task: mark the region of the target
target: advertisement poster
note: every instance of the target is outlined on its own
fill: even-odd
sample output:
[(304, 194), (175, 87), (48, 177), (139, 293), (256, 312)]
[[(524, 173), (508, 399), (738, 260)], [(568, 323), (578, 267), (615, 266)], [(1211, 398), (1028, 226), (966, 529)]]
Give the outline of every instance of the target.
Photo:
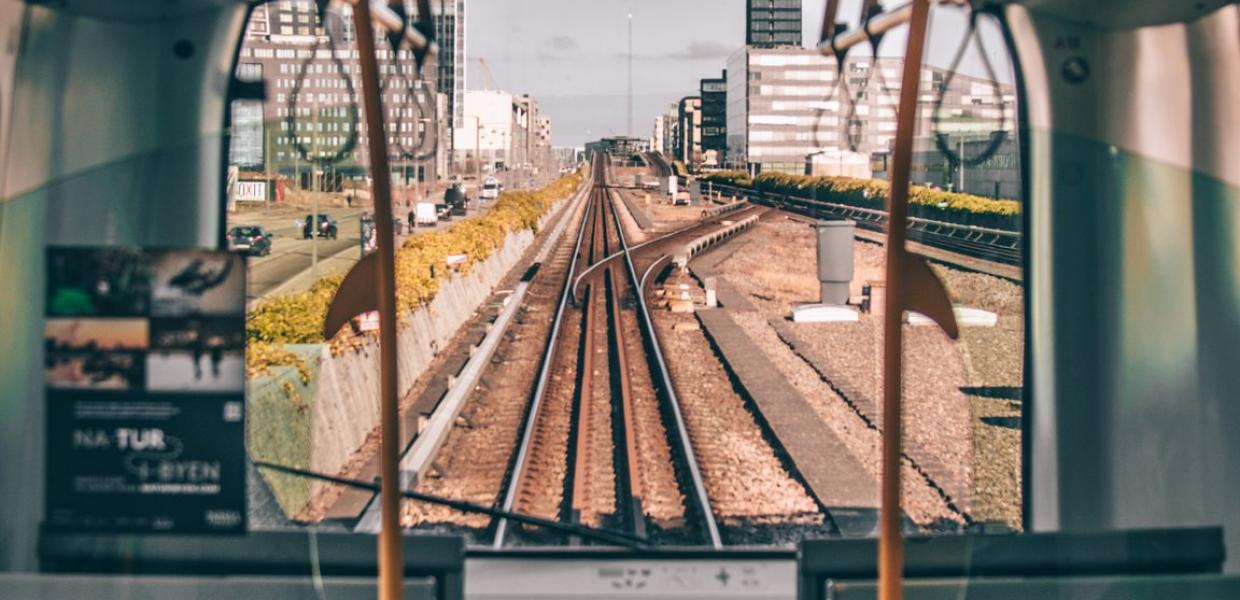
[(76, 532), (155, 533), (244, 533), (246, 529), (245, 380), (245, 262), (232, 253), (192, 250), (147, 250), (120, 248), (49, 248), (45, 334), (45, 376), (47, 395), (47, 449), (46, 516), (49, 529)]

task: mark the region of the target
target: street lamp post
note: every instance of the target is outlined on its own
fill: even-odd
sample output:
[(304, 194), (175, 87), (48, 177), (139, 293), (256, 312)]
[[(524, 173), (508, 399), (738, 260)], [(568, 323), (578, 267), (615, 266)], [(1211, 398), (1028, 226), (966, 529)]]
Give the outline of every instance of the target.
[(310, 168), (312, 203), (312, 212), (310, 220), (310, 228), (312, 252), (312, 273), (316, 280), (318, 275), (318, 257), (317, 242), (318, 232), (321, 226), (319, 219), (319, 190), (320, 186), (316, 174), (316, 167), (318, 156), (319, 130), (319, 107), (316, 96), (313, 104), (312, 157)]
[[(414, 202), (416, 203), (423, 200), (421, 182), (422, 182), (424, 166), (424, 159), (420, 157), (415, 157), (414, 170)], [(433, 120), (428, 117), (422, 117), (417, 121), (422, 128), (422, 136), (425, 136), (428, 129), (434, 125)], [(436, 140), (440, 139), (436, 136)]]

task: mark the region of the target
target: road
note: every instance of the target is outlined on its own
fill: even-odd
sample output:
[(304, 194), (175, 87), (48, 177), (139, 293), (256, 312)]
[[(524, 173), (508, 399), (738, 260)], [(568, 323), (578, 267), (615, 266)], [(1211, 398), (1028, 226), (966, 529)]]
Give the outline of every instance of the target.
[[(260, 225), (274, 235), (271, 254), (264, 257), (249, 257), (248, 262), (248, 302), (264, 297), (312, 267), (315, 244), (322, 272), (328, 270), (327, 259), (349, 248), (357, 249), (360, 241), (360, 216), (363, 211), (359, 208), (327, 208), (322, 211), (337, 220), (338, 236), (335, 240), (320, 238), (313, 240), (302, 239), (302, 234), (295, 221), (306, 218), (303, 210), (282, 207), (265, 214), (261, 211), (240, 212), (229, 215), (230, 225)], [(359, 251), (346, 266), (361, 256)], [(334, 269), (341, 267), (332, 261), (330, 268)]]
[[(296, 223), (310, 212), (303, 208), (279, 207), (265, 211), (261, 209), (231, 213), (228, 218), (229, 226), (248, 225), (259, 225), (275, 235), (271, 254), (264, 257), (249, 257), (248, 262), (247, 302), (251, 303), (272, 294), (307, 290), (320, 276), (344, 272), (360, 258), (360, 217), (363, 212), (369, 212), (369, 208), (324, 207), (321, 211), (336, 219), (338, 224), (338, 239), (319, 238), (312, 240), (302, 239), (302, 232)], [(438, 230), (463, 217), (458, 216), (451, 221), (439, 222), (433, 227), (417, 227), (414, 233)], [(318, 265), (316, 274), (313, 269), (314, 245), (317, 245)], [(397, 237), (398, 245), (410, 234), (402, 228)], [(403, 218), (409, 209), (398, 207), (395, 213)], [(469, 217), (486, 208), (471, 207), (468, 212)]]

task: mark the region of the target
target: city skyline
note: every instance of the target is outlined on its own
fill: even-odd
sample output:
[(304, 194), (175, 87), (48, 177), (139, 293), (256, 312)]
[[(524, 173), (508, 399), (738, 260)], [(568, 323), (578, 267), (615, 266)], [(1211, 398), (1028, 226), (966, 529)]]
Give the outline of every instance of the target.
[[(515, 93), (528, 93), (539, 97), (545, 113), (556, 123), (554, 145), (579, 147), (589, 140), (618, 135), (649, 137), (651, 120), (685, 96), (697, 95), (701, 78), (717, 77), (731, 55), (745, 44), (746, 0), (687, 0), (670, 4), (636, 0), (617, 4), (593, 0), (565, 5), (551, 0), (531, 0), (519, 4), (489, 0), (469, 0), (467, 86), (479, 90), (483, 79), (476, 57), (486, 58), (499, 88)], [(965, 30), (965, 15), (952, 8), (935, 10), (926, 62), (943, 68), (949, 65)], [(1003, 40), (994, 26), (982, 25), (984, 40), (999, 82), (1011, 81)], [(634, 57), (633, 98), (633, 132), (626, 131), (627, 13), (633, 10)], [(802, 0), (802, 45), (808, 47), (817, 36), (826, 0)], [(879, 50), (882, 56), (903, 55), (903, 32), (890, 33)], [(860, 11), (860, 0), (842, 0), (839, 18), (855, 24)], [(959, 71), (977, 76), (984, 74), (971, 48), (963, 60)], [(869, 56), (869, 46), (857, 47), (849, 57)], [(541, 17), (555, 13), (554, 21)]]

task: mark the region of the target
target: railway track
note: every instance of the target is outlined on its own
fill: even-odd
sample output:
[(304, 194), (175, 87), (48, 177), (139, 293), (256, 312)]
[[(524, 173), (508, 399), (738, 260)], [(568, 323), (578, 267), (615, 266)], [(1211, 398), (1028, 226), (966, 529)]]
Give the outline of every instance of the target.
[[(914, 217), (909, 219), (908, 240), (973, 258), (1005, 265), (1020, 266), (1022, 257), (1022, 237), (1020, 232), (965, 225)], [(886, 211), (870, 209), (731, 186), (714, 184), (713, 188), (722, 193), (748, 197), (751, 201), (816, 218), (829, 217), (842, 217), (854, 220), (859, 228), (881, 233), (886, 229)]]
[[(614, 194), (607, 186), (606, 156), (595, 159), (594, 185), (582, 218), (527, 414), (501, 501), (502, 508), (595, 527), (618, 528), (639, 539), (669, 528), (669, 522), (656, 517), (678, 511), (669, 505), (681, 503), (681, 519), (671, 521), (678, 534), (719, 548), (722, 543), (646, 304), (639, 270), (663, 261), (669, 251), (712, 224), (702, 223), (630, 248), (623, 232)], [(508, 520), (497, 519), (493, 541), (495, 548), (509, 544), (515, 533)]]

